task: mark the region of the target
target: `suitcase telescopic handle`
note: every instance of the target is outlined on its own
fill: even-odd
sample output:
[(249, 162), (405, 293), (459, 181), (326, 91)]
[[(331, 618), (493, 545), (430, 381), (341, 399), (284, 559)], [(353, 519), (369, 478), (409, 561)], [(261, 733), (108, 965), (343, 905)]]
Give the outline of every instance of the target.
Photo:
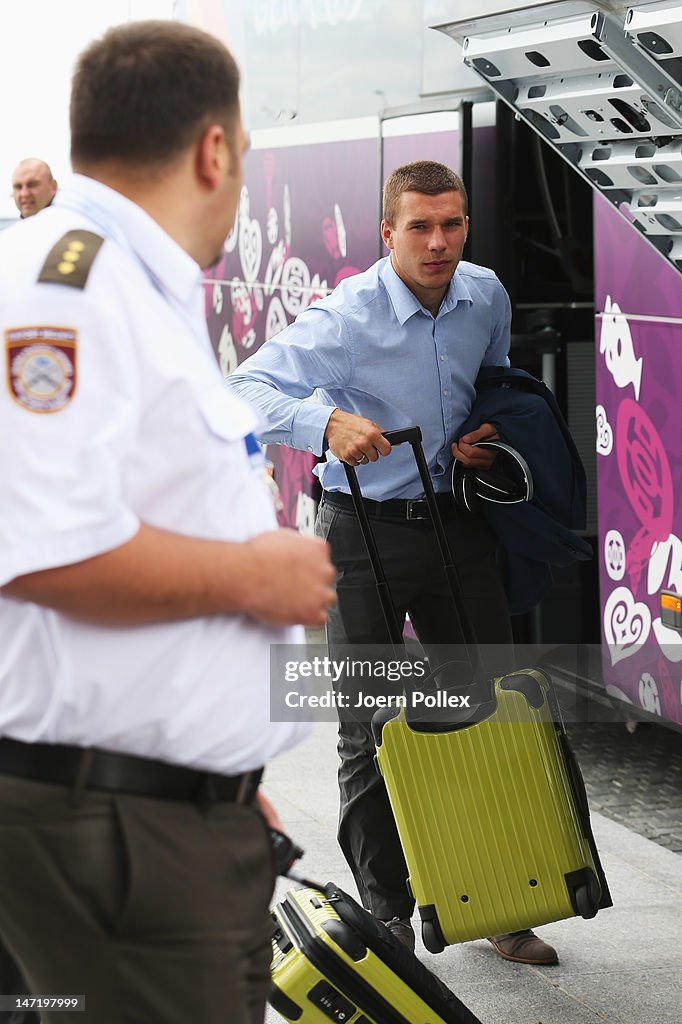
[[(460, 629), (470, 664), (475, 676), (479, 668), (479, 654), (475, 634), (466, 610), (462, 589), (441, 517), (422, 444), (422, 434), (419, 425), (382, 433), (393, 447), (406, 442), (410, 444), (423, 486), (425, 497), (443, 562), (443, 566), (453, 600), (455, 618)], [(374, 574), (378, 593), (392, 644), (402, 644), (402, 626), (398, 621), (377, 547), (364, 505), (355, 467), (343, 462), (345, 472)]]
[(391, 431), (383, 432), (383, 435), (393, 447), (406, 442), (411, 444), (420, 443), (422, 440), (421, 430), (419, 426), (415, 426)]

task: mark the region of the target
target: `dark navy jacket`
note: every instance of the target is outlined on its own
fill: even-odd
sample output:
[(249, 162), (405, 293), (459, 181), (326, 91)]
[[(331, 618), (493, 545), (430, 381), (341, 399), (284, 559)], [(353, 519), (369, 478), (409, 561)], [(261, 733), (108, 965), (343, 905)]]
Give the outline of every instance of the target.
[(580, 457), (554, 396), (544, 383), (522, 370), (504, 367), (487, 367), (480, 372), (476, 382), (477, 395), (469, 417), (460, 430), (460, 437), (487, 422), (494, 424), (504, 441), (519, 452), (527, 462), (533, 477), (534, 493), (530, 502), (499, 504), (481, 501), (479, 509), (497, 535), (499, 566), (512, 614), (520, 614), (534, 607), (552, 587), (551, 565), (566, 566), (577, 560), (592, 558), (592, 547), (572, 531), (584, 528), (586, 515), (586, 476)]

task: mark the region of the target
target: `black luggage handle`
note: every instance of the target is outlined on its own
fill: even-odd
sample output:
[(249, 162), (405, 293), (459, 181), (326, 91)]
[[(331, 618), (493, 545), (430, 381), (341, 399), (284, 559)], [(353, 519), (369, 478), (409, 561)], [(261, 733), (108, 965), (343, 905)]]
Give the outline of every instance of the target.
[[(463, 638), (468, 660), (476, 677), (479, 664), (477, 641), (465, 608), (462, 589), (442, 521), (422, 444), (422, 434), (419, 425), (382, 433), (392, 446), (410, 442), (419, 473), (432, 522), (441, 554), (444, 569), (453, 600), (455, 619)], [(402, 627), (398, 620), (373, 533), (364, 504), (355, 467), (345, 462), (343, 464), (355, 508), (375, 578), (377, 590), (391, 641), (395, 645), (403, 645)]]
[(396, 430), (383, 432), (383, 435), (389, 442), (392, 446), (396, 446), (406, 442), (413, 444), (422, 442), (422, 436), (420, 426), (416, 426)]

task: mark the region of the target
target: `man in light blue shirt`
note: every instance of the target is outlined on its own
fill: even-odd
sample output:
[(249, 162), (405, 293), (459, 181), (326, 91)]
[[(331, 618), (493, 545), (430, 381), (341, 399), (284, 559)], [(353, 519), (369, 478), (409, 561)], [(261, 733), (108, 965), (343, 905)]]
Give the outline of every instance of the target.
[[(408, 444), (392, 449), (382, 432), (418, 425), (477, 644), (511, 644), (510, 618), (495, 560), (495, 540), (483, 520), (457, 510), (449, 485), (453, 457), (469, 466), (486, 468), (492, 460), (490, 451), (475, 447), (477, 441), (497, 435), (490, 422), (461, 437), (458, 432), (471, 411), (477, 374), (484, 365), (508, 365), (511, 312), (508, 295), (493, 271), (460, 260), (468, 231), (466, 192), (461, 178), (442, 164), (422, 160), (396, 169), (384, 184), (381, 235), (390, 253), (363, 273), (345, 280), (326, 298), (313, 303), (228, 378), (229, 387), (258, 407), (269, 423), (259, 439), (326, 456), (316, 468), (323, 490), (316, 531), (330, 542), (337, 571), (338, 604), (329, 617), (326, 634), (330, 645), (386, 643), (386, 628), (342, 463), (354, 464), (400, 623), (408, 611), (418, 637), (425, 646), (461, 643), (418, 471)], [(410, 947), (415, 943), (409, 920), (414, 906), (405, 886), (407, 870), (385, 790), (373, 763), (374, 746), (369, 723), (341, 721), (339, 732), (341, 810), (338, 839), (354, 874), (363, 903)], [(494, 937), (493, 944), (503, 957), (529, 963), (556, 963), (556, 952), (531, 932)]]

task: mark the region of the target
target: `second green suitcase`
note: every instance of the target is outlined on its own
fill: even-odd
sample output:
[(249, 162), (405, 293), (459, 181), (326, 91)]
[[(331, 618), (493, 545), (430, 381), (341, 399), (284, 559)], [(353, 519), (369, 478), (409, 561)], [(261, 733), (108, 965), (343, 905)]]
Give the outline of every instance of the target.
[(311, 885), (290, 890), (273, 911), (273, 958), (271, 970), (272, 983), (269, 1002), (286, 1020), (303, 1024), (327, 1024), (330, 1020), (345, 1024), (481, 1024), (480, 1020), (433, 974), (379, 922), (332, 882), (319, 888)]

